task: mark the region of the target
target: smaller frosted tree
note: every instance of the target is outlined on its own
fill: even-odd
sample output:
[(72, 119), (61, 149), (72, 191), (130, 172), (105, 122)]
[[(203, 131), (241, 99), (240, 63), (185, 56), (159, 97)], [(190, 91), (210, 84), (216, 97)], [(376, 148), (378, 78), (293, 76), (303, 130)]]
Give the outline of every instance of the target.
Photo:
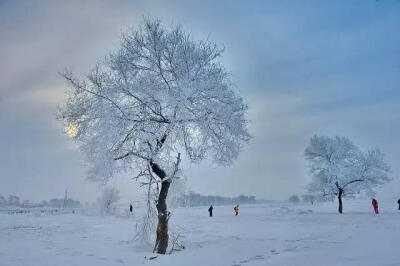
[(46, 200), (42, 200), (40, 203), (41, 208), (42, 207), (46, 207), (50, 205), (49, 204)]
[(298, 204), (300, 201), (299, 197), (297, 195), (293, 195), (289, 198), (289, 202), (293, 204)]
[(7, 200), (5, 198), (1, 193), (0, 196), (0, 206), (6, 206), (7, 204)]
[(365, 152), (356, 147), (347, 137), (337, 137), (332, 138), (314, 135), (310, 140), (309, 146), (305, 149), (305, 157), (309, 164), (309, 169), (312, 180), (308, 188), (309, 192), (319, 195), (328, 199), (332, 199), (337, 196), (339, 204), (338, 210), (341, 214), (343, 210), (342, 197), (357, 194), (364, 192), (373, 195), (376, 187), (390, 181), (391, 179), (388, 174), (390, 173), (390, 168), (384, 160), (384, 154), (378, 149), (372, 149)]
[(98, 205), (101, 213), (105, 214), (109, 214), (114, 212), (116, 208), (116, 205), (120, 199), (120, 193), (116, 188), (112, 187), (107, 187), (105, 188), (104, 188), (101, 195), (98, 199)]
[(12, 206), (19, 206), (20, 204), (20, 200), (18, 196), (10, 195), (8, 198), (8, 204)]
[(303, 195), (301, 196), (303, 201), (303, 202), (307, 203), (311, 203), (313, 206), (314, 201), (315, 203), (316, 197), (314, 195), (308, 194)]

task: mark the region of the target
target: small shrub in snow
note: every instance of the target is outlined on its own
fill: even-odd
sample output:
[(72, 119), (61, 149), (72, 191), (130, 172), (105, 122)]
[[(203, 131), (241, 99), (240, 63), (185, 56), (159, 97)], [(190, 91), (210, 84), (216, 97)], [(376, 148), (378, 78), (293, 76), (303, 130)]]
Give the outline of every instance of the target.
[(307, 203), (311, 203), (313, 205), (317, 198), (316, 196), (310, 194), (306, 194), (301, 196), (303, 201), (303, 202)]
[(101, 195), (98, 199), (98, 206), (101, 214), (108, 214), (115, 213), (116, 209), (116, 205), (120, 199), (120, 195), (119, 191), (115, 188), (111, 187), (108, 187), (104, 188)]

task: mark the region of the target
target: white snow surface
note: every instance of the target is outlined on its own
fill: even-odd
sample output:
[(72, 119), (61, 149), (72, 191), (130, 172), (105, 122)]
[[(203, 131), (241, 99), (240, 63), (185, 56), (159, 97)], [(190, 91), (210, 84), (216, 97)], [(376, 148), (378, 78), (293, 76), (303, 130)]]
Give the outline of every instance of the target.
[(336, 204), (332, 202), (314, 205), (267, 204), (263, 205), (241, 205), (239, 215), (234, 217), (233, 206), (214, 206), (214, 217), (208, 217), (207, 207), (181, 208), (174, 210), (170, 223), (170, 230), (184, 235), (185, 250), (166, 255), (159, 255), (156, 259), (148, 260), (157, 254), (151, 253), (152, 246), (139, 243), (132, 240), (135, 233), (135, 223), (140, 215), (136, 214), (130, 217), (100, 216), (78, 213), (44, 214), (0, 214), (0, 266), (30, 265), (39, 266), (108, 265), (187, 265), (192, 266), (203, 265), (244, 265), (357, 265), (390, 266), (400, 265), (400, 252), (398, 245), (400, 238), (400, 212), (396, 208), (396, 202), (380, 205), (381, 212), (378, 216), (373, 213), (369, 200), (344, 201), (344, 214), (340, 215), (336, 211)]

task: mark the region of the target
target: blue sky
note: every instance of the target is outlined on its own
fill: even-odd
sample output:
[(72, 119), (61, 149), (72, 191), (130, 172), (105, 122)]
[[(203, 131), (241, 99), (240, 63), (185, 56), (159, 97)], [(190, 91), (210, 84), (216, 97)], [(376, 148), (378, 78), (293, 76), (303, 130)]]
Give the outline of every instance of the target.
[[(77, 198), (92, 200), (98, 195), (98, 185), (85, 181), (85, 167), (77, 145), (64, 137), (60, 125), (55, 119), (56, 106), (62, 102), (65, 83), (56, 73), (67, 67), (78, 73), (85, 73), (101, 58), (118, 45), (120, 35), (124, 30), (141, 22), (143, 16), (159, 18), (166, 23), (179, 23), (197, 39), (208, 38), (226, 47), (222, 61), (230, 71), (238, 91), (249, 104), (250, 131), (254, 139), (231, 168), (213, 168), (207, 161), (198, 166), (191, 166), (186, 172), (192, 189), (203, 194), (217, 194), (229, 196), (244, 194), (265, 198), (285, 199), (292, 194), (302, 194), (308, 181), (305, 162), (302, 153), (312, 134), (346, 135), (362, 148), (380, 147), (392, 165), (395, 179), (399, 170), (400, 144), (398, 140), (400, 116), (400, 0), (320, 1), (172, 1), (0, 1), (0, 155), (0, 194), (18, 194), (23, 198), (35, 200), (60, 196), (66, 188)], [(125, 198), (136, 197), (136, 184), (127, 177), (119, 177), (111, 183), (122, 188)], [(398, 177), (391, 185), (383, 188), (378, 196), (390, 198), (400, 197)]]

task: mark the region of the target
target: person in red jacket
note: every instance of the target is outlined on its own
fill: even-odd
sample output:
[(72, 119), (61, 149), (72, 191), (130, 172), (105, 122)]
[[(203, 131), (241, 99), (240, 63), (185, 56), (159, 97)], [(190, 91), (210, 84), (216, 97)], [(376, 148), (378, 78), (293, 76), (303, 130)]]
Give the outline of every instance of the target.
[(377, 200), (373, 198), (372, 201), (372, 205), (376, 214), (379, 214), (378, 205), (378, 204)]

